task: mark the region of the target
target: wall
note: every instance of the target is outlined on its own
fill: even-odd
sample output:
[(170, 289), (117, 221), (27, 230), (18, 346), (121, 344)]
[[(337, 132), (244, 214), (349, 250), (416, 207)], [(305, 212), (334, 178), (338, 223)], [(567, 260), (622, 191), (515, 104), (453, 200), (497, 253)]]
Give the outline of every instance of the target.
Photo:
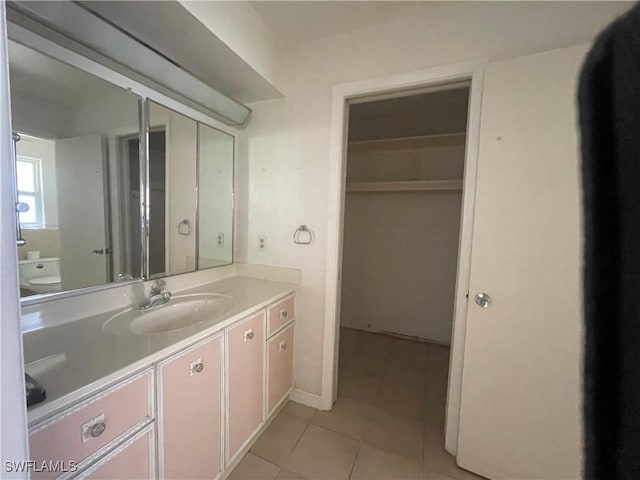
[(461, 192), (444, 191), (420, 192), (387, 192), (347, 193), (345, 205), (342, 298), (341, 305), (341, 324), (348, 327), (374, 331), (386, 331), (419, 337), (446, 344), (450, 343), (452, 326), (461, 198)]
[[(461, 191), (433, 191), (385, 192), (347, 192), (345, 201), (341, 310), (341, 325), (362, 330), (385, 331), (420, 337), (445, 344), (451, 343), (461, 204), (462, 198)], [(353, 145), (349, 147), (347, 167), (347, 182), (367, 182), (448, 179), (462, 179), (464, 160), (464, 145), (446, 147), (391, 150), (378, 151), (380, 144), (374, 142), (365, 146), (371, 151), (352, 153)], [(464, 135), (458, 140), (464, 143)], [(354, 121), (350, 117), (350, 128)]]
[(259, 14), (246, 1), (232, 2), (207, 2), (187, 0), (180, 0), (180, 3), (206, 27), (267, 81), (277, 89), (281, 91), (282, 57), (281, 44)]
[[(239, 144), (237, 208), (238, 232), (238, 260), (243, 262), (300, 268), (304, 272), (297, 302), (295, 377), (297, 387), (312, 394), (320, 395), (323, 364), (326, 253), (328, 184), (332, 87), (337, 84), (480, 58), (487, 58), (491, 61), (588, 41), (615, 16), (631, 5), (627, 3), (599, 2), (465, 2), (438, 9), (428, 15), (406, 18), (299, 46), (291, 51), (285, 73), (287, 98), (252, 104), (254, 115)], [(316, 242), (309, 246), (294, 245), (291, 238), (297, 224), (305, 223), (316, 232)], [(257, 251), (258, 235), (268, 235), (267, 251)]]

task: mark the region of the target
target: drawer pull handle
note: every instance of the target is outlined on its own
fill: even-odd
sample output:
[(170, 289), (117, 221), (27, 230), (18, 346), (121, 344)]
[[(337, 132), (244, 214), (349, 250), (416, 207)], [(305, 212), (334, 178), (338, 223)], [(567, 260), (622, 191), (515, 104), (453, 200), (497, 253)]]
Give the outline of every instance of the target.
[(96, 438), (100, 436), (106, 429), (106, 423), (104, 422), (98, 422), (91, 427), (90, 432), (91, 437)]
[(287, 348), (287, 343), (284, 341), (282, 341), (279, 345), (279, 351), (281, 352), (286, 350)]
[(280, 315), (282, 319), (286, 319), (288, 315), (288, 313), (286, 309), (282, 309), (280, 313)]
[(245, 332), (244, 331), (243, 339), (245, 342), (248, 341), (252, 340), (254, 337), (254, 332), (251, 330), (253, 329), (250, 329)]
[(204, 369), (204, 363), (199, 357), (198, 359), (190, 363), (190, 375), (193, 376), (194, 374), (201, 373)]

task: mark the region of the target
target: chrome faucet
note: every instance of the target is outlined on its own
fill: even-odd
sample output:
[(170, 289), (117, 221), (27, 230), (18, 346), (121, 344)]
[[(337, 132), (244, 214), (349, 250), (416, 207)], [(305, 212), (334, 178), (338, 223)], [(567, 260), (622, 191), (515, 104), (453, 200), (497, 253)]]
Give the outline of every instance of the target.
[(139, 310), (144, 310), (168, 303), (171, 297), (171, 292), (163, 292), (164, 287), (166, 286), (166, 281), (159, 279), (154, 281), (151, 287), (148, 300), (138, 305), (137, 308)]

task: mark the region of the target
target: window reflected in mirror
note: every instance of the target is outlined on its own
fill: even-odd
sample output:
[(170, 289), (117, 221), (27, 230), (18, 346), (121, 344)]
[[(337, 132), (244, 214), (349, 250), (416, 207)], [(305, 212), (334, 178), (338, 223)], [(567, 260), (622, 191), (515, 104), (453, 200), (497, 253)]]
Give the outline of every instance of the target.
[(26, 296), (78, 289), (140, 276), (141, 243), (133, 225), (124, 224), (121, 217), (123, 205), (129, 201), (123, 195), (120, 177), (128, 154), (121, 148), (124, 137), (137, 144), (139, 136), (139, 112), (138, 97), (103, 80), (10, 40), (9, 45), (12, 121), (14, 130), (20, 137), (16, 144), (16, 164), (18, 199), (29, 207), (18, 215), (26, 245), (18, 247), (21, 295)]
[(202, 269), (229, 264), (233, 262), (233, 196), (234, 138), (230, 135), (200, 123), (198, 129), (198, 268)]

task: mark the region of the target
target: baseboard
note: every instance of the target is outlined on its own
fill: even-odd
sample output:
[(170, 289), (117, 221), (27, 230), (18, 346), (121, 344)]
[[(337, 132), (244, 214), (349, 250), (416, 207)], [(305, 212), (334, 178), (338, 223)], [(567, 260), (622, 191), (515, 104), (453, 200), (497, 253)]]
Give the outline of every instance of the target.
[(296, 388), (292, 391), (290, 399), (294, 401), (310, 407), (318, 409), (322, 409), (323, 404), (321, 396), (314, 394)]

